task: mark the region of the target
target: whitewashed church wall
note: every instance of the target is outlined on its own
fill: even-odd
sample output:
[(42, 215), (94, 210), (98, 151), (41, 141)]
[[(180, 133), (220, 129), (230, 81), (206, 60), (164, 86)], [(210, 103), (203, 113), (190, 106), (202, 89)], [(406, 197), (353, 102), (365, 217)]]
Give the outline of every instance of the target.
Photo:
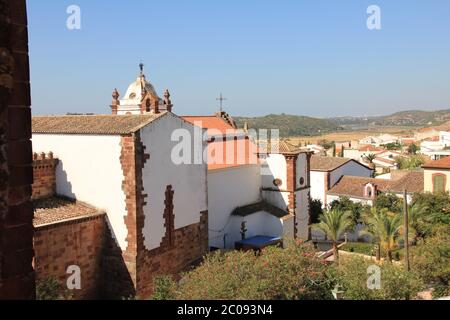
[(213, 247), (223, 248), (224, 238), (230, 232), (231, 224), (230, 225), (231, 214), (235, 208), (255, 203), (261, 200), (260, 189), (261, 191), (261, 178), (259, 165), (247, 165), (208, 171), (208, 196), (209, 230), (209, 244)]
[[(241, 240), (242, 236), (240, 232), (242, 222), (245, 221), (247, 230), (245, 234), (247, 238), (258, 236), (283, 237), (283, 222), (278, 218), (266, 212), (261, 211), (244, 217), (236, 216), (231, 216), (231, 220), (226, 234), (225, 241), (226, 248), (234, 248), (236, 242)], [(224, 242), (222, 238), (222, 245), (219, 247), (223, 248)]]
[[(164, 224), (165, 194), (167, 186), (171, 185), (174, 192), (173, 200), (175, 221), (173, 226), (177, 229), (200, 222), (201, 212), (207, 210), (207, 185), (206, 181), (207, 169), (206, 161), (199, 164), (193, 164), (194, 149), (193, 151), (194, 126), (171, 114), (160, 118), (140, 130), (142, 143), (146, 147), (145, 152), (151, 155), (145, 164), (142, 175), (144, 188), (144, 193), (148, 195), (144, 209), (145, 221), (143, 231), (145, 239), (144, 245), (149, 250), (159, 247), (166, 230)], [(179, 145), (179, 141), (171, 141), (172, 133), (177, 129), (184, 129), (191, 139), (191, 158), (188, 164), (176, 164), (172, 159), (172, 151), (175, 145)], [(199, 146), (200, 150), (206, 147), (206, 141)]]
[[(298, 188), (306, 186), (307, 180), (307, 154), (304, 153), (300, 153), (297, 159), (296, 166), (296, 183)], [(303, 178), (304, 180), (304, 184), (300, 186), (300, 179)]]
[(315, 200), (317, 199), (321, 201), (323, 206), (324, 204), (325, 206), (325, 180), (326, 172), (316, 171), (312, 171), (310, 172), (310, 176), (311, 182), (310, 180), (311, 188), (311, 199)]
[(287, 179), (286, 160), (284, 156), (280, 154), (269, 154), (262, 164), (263, 173), (262, 180), (262, 184), (263, 188), (273, 188), (275, 187), (273, 183), (274, 179), (279, 179), (283, 182), (279, 187), (279, 189), (287, 190)]
[(307, 240), (309, 231), (309, 190), (307, 189), (296, 192), (295, 197), (296, 195), (296, 203), (297, 225), (297, 236), (302, 239)]
[(83, 201), (107, 213), (112, 232), (122, 250), (126, 249), (127, 244), (126, 240), (127, 230), (124, 220), (126, 214), (125, 205), (125, 195), (121, 188), (124, 177), (120, 161), (121, 149), (120, 142), (122, 137), (107, 135), (74, 135), (52, 134), (33, 134), (32, 140), (33, 148), (36, 152), (47, 152), (52, 151), (60, 161), (56, 169), (56, 190), (57, 194)]

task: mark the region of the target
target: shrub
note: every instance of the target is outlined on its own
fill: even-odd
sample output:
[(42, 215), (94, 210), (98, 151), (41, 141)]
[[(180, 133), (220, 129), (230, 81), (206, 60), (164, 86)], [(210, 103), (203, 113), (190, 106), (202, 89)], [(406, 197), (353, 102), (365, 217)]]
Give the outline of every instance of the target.
[(347, 211), (351, 212), (352, 217), (353, 227), (357, 225), (361, 220), (361, 216), (362, 212), (366, 210), (366, 207), (361, 204), (362, 203), (357, 203), (352, 201), (347, 197), (341, 197), (337, 200), (335, 200), (331, 202), (330, 206), (330, 210)]
[(176, 287), (170, 290), (176, 299), (199, 300), (221, 299), (228, 300), (254, 299), (259, 300), (284, 299), (288, 300), (297, 299), (330, 299), (332, 284), (326, 273), (326, 264), (316, 256), (313, 246), (309, 244), (291, 242), (285, 248), (271, 247), (266, 248), (258, 255), (251, 251), (244, 252), (238, 251), (223, 253), (218, 252), (208, 255), (199, 267), (187, 273)]
[(317, 199), (315, 200), (311, 200), (310, 205), (311, 218), (310, 221), (311, 224), (314, 224), (319, 222), (319, 218), (323, 213), (322, 204), (321, 200)]
[(388, 263), (379, 265), (381, 273), (380, 289), (369, 289), (367, 285), (368, 277), (368, 267), (374, 264), (373, 260), (372, 262), (359, 257), (349, 257), (351, 258), (341, 259), (340, 265), (330, 268), (330, 276), (334, 277), (337, 283), (342, 287), (345, 292), (345, 299), (356, 300), (398, 300), (411, 299), (415, 298), (420, 291), (425, 287), (423, 282), (415, 272), (407, 272), (401, 267)]
[(154, 281), (154, 288), (155, 286), (154, 292), (151, 298), (153, 300), (170, 300), (174, 298), (174, 289), (176, 285), (171, 276), (162, 276), (160, 277), (156, 277)]
[(413, 270), (419, 274), (426, 283), (434, 287), (436, 296), (446, 296), (450, 295), (449, 280), (450, 282), (450, 267), (449, 263), (450, 259), (450, 236), (448, 227), (444, 227), (442, 230), (438, 231), (436, 235), (429, 239), (424, 244), (417, 246), (411, 248), (411, 265)]
[(73, 298), (68, 291), (69, 290), (64, 290), (60, 284), (55, 278), (50, 277), (45, 279), (36, 281), (36, 300), (69, 300)]
[(376, 198), (374, 202), (374, 206), (381, 209), (386, 209), (391, 212), (402, 212), (403, 204), (403, 200), (395, 195), (396, 194), (389, 193), (385, 193), (381, 192)]

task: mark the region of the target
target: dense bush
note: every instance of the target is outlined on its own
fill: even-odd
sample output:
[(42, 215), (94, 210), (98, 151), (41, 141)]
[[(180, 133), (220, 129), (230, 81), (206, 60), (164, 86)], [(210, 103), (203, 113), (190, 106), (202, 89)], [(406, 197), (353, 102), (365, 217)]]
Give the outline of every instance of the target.
[(402, 212), (403, 208), (403, 200), (395, 195), (396, 194), (380, 192), (382, 193), (378, 194), (374, 202), (374, 206), (381, 209), (386, 209), (390, 211), (391, 212)]
[(437, 296), (446, 296), (450, 295), (450, 289), (449, 285), (450, 277), (450, 235), (448, 226), (443, 226), (440, 230), (436, 231), (436, 235), (428, 239), (424, 244), (417, 246), (411, 247), (411, 265), (413, 270), (418, 273), (425, 282), (431, 285), (435, 288), (435, 292)]
[(417, 273), (413, 272), (407, 272), (401, 267), (388, 263), (379, 265), (381, 273), (380, 289), (370, 289), (367, 284), (368, 278), (368, 267), (374, 264), (374, 261), (369, 261), (359, 257), (350, 257), (345, 259), (340, 259), (340, 264), (332, 267), (329, 271), (331, 277), (334, 277), (345, 293), (344, 295), (345, 299), (354, 300), (396, 300), (413, 299), (417, 296), (418, 292), (422, 291), (425, 287), (423, 282)]
[(396, 158), (396, 162), (398, 169), (406, 170), (410, 170), (414, 169), (419, 168), (425, 163), (425, 158), (421, 155), (411, 155), (413, 156), (406, 157), (400, 156)]
[(339, 199), (337, 200), (332, 201), (330, 205), (330, 210), (347, 211), (351, 212), (352, 217), (353, 227), (357, 225), (357, 224), (361, 222), (361, 216), (363, 212), (367, 209), (367, 207), (360, 203), (352, 202), (349, 198), (344, 196), (345, 197), (339, 197)]
[[(178, 285), (173, 285), (166, 282), (157, 284), (157, 291), (164, 291), (166, 296), (176, 299), (200, 300), (221, 299), (227, 300), (258, 299), (266, 300), (271, 299), (331, 299), (331, 283), (326, 273), (326, 264), (316, 256), (314, 249), (310, 244), (292, 242), (285, 248), (270, 247), (265, 249), (258, 255), (251, 251), (246, 252), (238, 251), (223, 253), (218, 252), (208, 255), (200, 266), (185, 275)], [(168, 289), (171, 293), (167, 295)]]
[(36, 300), (68, 300), (72, 299), (72, 297), (68, 290), (63, 288), (60, 284), (56, 279), (50, 277), (45, 279), (36, 281)]
[(310, 205), (310, 222), (311, 224), (315, 224), (319, 222), (319, 218), (323, 213), (322, 203), (321, 200), (317, 199), (313, 199), (315, 200), (311, 200)]
[(370, 243), (356, 242), (348, 242), (348, 243), (344, 245), (341, 249), (342, 250), (350, 252), (365, 254), (365, 255), (372, 256), (374, 253), (374, 244)]

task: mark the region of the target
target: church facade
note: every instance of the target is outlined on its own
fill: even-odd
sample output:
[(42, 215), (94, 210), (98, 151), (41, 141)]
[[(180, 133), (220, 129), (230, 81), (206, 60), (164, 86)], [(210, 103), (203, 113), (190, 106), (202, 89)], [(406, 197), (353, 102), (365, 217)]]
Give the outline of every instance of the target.
[[(38, 278), (50, 275), (48, 270), (58, 270), (56, 276), (62, 283), (67, 275), (63, 272), (72, 264), (80, 263), (90, 270), (90, 278), (98, 270), (102, 275), (100, 279), (95, 278), (99, 288), (89, 288), (89, 297), (80, 293), (80, 298), (90, 297), (96, 292), (103, 297), (120, 298), (134, 296), (145, 298), (150, 297), (156, 276), (171, 274), (176, 276), (201, 259), (212, 248), (236, 248), (239, 241), (261, 236), (282, 239), (300, 238), (309, 239), (309, 194), (310, 188), (309, 165), (310, 153), (282, 141), (277, 149), (262, 150), (248, 133), (237, 128), (231, 116), (222, 111), (212, 116), (202, 117), (189, 116), (181, 117), (173, 113), (173, 107), (168, 89), (160, 99), (152, 84), (147, 81), (141, 67), (141, 72), (136, 80), (130, 84), (123, 97), (114, 89), (110, 115), (77, 115), (33, 117), (33, 149), (58, 159), (54, 166), (54, 176), (36, 184), (54, 190), (44, 194), (58, 201), (45, 202), (39, 208), (40, 221), (50, 221), (51, 227), (37, 223), (40, 233), (35, 245), (39, 249), (35, 261)], [(183, 130), (191, 140), (189, 146), (200, 151), (203, 156), (200, 162), (194, 160), (195, 152), (189, 153), (192, 161), (178, 162), (172, 158), (179, 141), (172, 134), (178, 130)], [(87, 241), (83, 250), (90, 252), (89, 257), (100, 257), (100, 261), (80, 256), (79, 247), (75, 245), (67, 225), (80, 219), (82, 226), (76, 222), (78, 230)], [(55, 237), (60, 233), (61, 250), (52, 251), (55, 255), (54, 260), (42, 255), (48, 250), (38, 246), (45, 242), (57, 242)], [(66, 215), (67, 208), (80, 212)], [(93, 231), (86, 233), (85, 225), (91, 226)], [(92, 225), (86, 211), (94, 216)], [(75, 201), (75, 205), (68, 204), (67, 199)], [(66, 229), (58, 229), (60, 225), (65, 225)], [(58, 204), (46, 207), (48, 203)]]

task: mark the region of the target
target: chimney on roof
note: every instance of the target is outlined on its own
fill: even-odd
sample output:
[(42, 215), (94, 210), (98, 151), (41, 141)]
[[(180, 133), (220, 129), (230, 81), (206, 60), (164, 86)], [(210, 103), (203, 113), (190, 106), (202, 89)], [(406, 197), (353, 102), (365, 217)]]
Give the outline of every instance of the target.
[(119, 97), (120, 97), (119, 93), (117, 89), (114, 89), (113, 93), (112, 94), (112, 99), (113, 97), (112, 103), (110, 107), (111, 107), (112, 113), (113, 114), (117, 115), (118, 106), (120, 105)]
[(56, 167), (58, 163), (58, 159), (54, 158), (53, 152), (46, 154), (42, 152), (41, 154), (35, 153), (33, 155), (33, 165), (32, 163), (33, 171), (32, 200), (51, 197), (55, 195), (56, 191)]

